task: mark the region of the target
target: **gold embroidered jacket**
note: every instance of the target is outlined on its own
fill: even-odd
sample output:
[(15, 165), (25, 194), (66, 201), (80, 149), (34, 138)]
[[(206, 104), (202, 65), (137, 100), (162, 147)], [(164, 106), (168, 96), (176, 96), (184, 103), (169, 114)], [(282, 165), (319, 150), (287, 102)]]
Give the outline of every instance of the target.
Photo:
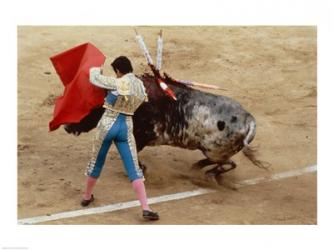
[(132, 73), (126, 74), (120, 78), (117, 78), (109, 76), (105, 76), (101, 74), (101, 69), (96, 67), (90, 68), (90, 82), (96, 86), (107, 89), (110, 91), (115, 91), (118, 96), (116, 101), (113, 105), (105, 101), (103, 108), (104, 107), (111, 110), (129, 115), (133, 115), (135, 111), (141, 104), (143, 102), (148, 100), (147, 96), (143, 82), (139, 79)]

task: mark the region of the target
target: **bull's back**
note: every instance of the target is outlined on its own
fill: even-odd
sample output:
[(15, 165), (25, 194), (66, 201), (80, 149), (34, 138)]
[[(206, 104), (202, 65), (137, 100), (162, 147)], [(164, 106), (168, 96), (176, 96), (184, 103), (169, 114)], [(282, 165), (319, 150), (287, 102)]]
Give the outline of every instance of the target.
[(228, 155), (232, 152), (236, 151), (243, 145), (243, 141), (248, 131), (248, 119), (251, 115), (236, 101), (228, 97), (215, 95), (195, 90), (179, 88), (180, 89), (174, 89), (178, 100), (175, 102), (167, 98), (163, 98), (157, 101), (152, 101), (141, 106), (135, 116), (135, 125), (138, 129), (135, 132), (137, 140), (139, 145), (169, 145), (181, 147), (189, 149), (200, 149), (212, 158), (220, 157), (224, 154)]

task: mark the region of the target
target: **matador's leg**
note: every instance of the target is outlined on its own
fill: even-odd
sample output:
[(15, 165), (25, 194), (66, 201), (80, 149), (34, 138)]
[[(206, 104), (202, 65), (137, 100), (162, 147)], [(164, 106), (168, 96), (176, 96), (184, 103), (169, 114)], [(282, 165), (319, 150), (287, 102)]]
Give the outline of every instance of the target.
[(102, 118), (98, 124), (96, 132), (93, 143), (92, 155), (86, 171), (87, 178), (86, 181), (86, 186), (84, 196), (81, 202), (81, 206), (87, 206), (92, 202), (94, 198), (92, 194), (95, 185), (98, 178), (99, 177), (105, 162), (106, 156), (111, 145), (113, 136), (116, 130), (116, 126), (117, 115), (112, 114), (109, 112), (105, 112)]

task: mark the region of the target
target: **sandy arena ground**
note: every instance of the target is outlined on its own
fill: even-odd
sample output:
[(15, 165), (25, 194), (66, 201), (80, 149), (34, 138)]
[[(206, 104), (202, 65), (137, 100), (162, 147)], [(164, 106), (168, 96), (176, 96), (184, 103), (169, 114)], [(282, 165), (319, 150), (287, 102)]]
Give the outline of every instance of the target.
[[(200, 151), (192, 151), (165, 146), (145, 148), (140, 154), (141, 160), (148, 166), (146, 186), (149, 197), (192, 190), (202, 187), (216, 188), (217, 192), (187, 199), (151, 205), (160, 213), (161, 221), (150, 223), (142, 220), (140, 208), (133, 208), (120, 211), (48, 222), (44, 224), (317, 224), (317, 175), (310, 174), (233, 190), (226, 184), (316, 164), (317, 146), (317, 89), (316, 85), (317, 57), (316, 27), (163, 27), (164, 41), (164, 70), (176, 78), (194, 80), (218, 85), (226, 89), (215, 93), (235, 98), (257, 118), (257, 135), (251, 145), (258, 146), (260, 159), (271, 163), (271, 171), (261, 170), (254, 166), (240, 153), (233, 157), (238, 166), (235, 170), (224, 175), (225, 185), (218, 186), (213, 182), (204, 178), (204, 174), (191, 170), (191, 165), (204, 157)], [(79, 209), (85, 180), (84, 171), (89, 160), (93, 131), (76, 137), (68, 134), (61, 128), (54, 132), (48, 133), (48, 122), (52, 119), (54, 97), (62, 94), (63, 87), (49, 60), (50, 56), (89, 41), (111, 57), (126, 55), (131, 59), (136, 73), (150, 72), (134, 39), (134, 30), (130, 27), (28, 27), (20, 26), (18, 33), (18, 219)], [(117, 152), (113, 145), (101, 177), (94, 192), (96, 199), (92, 207), (133, 200), (135, 196), (125, 174)], [(138, 27), (155, 58), (157, 33), (161, 27)]]

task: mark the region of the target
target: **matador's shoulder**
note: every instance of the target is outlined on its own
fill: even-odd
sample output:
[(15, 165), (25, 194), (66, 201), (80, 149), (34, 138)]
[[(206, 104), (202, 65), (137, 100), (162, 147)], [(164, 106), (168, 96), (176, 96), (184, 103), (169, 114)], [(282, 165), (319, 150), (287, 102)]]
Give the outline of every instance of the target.
[(129, 78), (125, 76), (121, 78), (118, 81), (117, 86), (117, 90), (120, 95), (130, 95), (131, 93), (130, 94), (131, 89), (130, 86), (131, 82)]

